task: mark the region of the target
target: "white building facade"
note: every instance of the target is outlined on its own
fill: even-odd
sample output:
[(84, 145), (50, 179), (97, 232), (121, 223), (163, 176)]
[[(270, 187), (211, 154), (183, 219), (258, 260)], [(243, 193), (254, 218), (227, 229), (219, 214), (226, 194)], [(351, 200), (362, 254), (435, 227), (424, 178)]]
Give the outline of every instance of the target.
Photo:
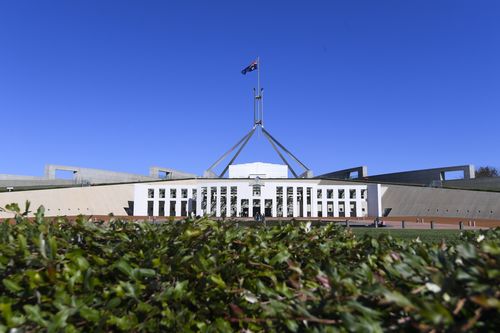
[(330, 184), (326, 181), (318, 179), (261, 179), (257, 177), (253, 179), (192, 179), (143, 184), (136, 184), (134, 190), (134, 216), (181, 217), (193, 214), (198, 216), (209, 215), (216, 217), (251, 218), (258, 215), (279, 218), (323, 218), (380, 216), (380, 185), (374, 184)]

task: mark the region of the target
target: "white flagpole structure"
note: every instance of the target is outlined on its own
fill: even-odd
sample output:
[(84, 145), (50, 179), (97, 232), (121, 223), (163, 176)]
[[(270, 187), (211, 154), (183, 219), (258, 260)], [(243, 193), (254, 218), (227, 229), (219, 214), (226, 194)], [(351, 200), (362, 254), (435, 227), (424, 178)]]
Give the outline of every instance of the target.
[[(287, 166), (295, 178), (312, 178), (312, 171), (293, 154), (283, 145), (272, 136), (268, 131), (264, 129), (263, 118), (263, 88), (260, 87), (260, 57), (259, 57), (241, 72), (245, 75), (248, 72), (255, 71), (255, 64), (257, 67), (257, 90), (254, 89), (253, 93), (254, 97), (254, 122), (251, 130), (233, 146), (230, 150), (225, 153), (213, 164), (205, 171), (204, 178), (222, 178), (244, 148), (255, 132), (258, 126), (263, 133), (263, 134), (270, 143), (272, 147)], [(219, 175), (214, 172), (214, 168), (218, 166), (223, 160), (231, 154), (235, 149), (236, 152)], [(287, 156), (296, 162), (305, 171), (301, 174), (297, 174), (288, 161)]]

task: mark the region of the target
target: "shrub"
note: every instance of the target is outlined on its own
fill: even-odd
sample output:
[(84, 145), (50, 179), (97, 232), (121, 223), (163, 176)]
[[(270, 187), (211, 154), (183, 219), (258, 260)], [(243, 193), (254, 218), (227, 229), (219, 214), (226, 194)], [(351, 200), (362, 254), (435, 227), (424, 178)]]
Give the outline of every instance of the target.
[(117, 220), (107, 223), (91, 223), (81, 216), (76, 222), (43, 218), (43, 209), (39, 209), (34, 222), (19, 213), (14, 220), (0, 225), (0, 332), (13, 328), (23, 328), (27, 331), (39, 330), (56, 331), (203, 331), (292, 331), (331, 332), (365, 331), (370, 332), (395, 331), (494, 331), (500, 327), (500, 230), (464, 234), (456, 245), (440, 244), (394, 239), (387, 235), (357, 237), (348, 230), (333, 226), (311, 227), (309, 223), (296, 226), (284, 224), (272, 227), (239, 227), (231, 221), (219, 222), (206, 219), (158, 224), (124, 222)]

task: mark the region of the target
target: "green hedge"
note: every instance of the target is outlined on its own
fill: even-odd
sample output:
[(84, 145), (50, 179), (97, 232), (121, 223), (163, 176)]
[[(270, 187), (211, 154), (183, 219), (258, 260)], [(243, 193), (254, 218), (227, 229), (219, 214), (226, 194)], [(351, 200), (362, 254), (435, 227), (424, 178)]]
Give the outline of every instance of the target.
[(163, 224), (134, 223), (117, 221), (104, 224), (88, 223), (84, 217), (73, 223), (60, 219), (49, 220), (43, 217), (43, 210), (39, 210), (35, 221), (29, 221), (20, 214), (10, 223), (0, 223), (0, 333), (13, 328), (22, 328), (26, 331), (142, 331), (203, 332), (250, 331), (371, 332), (394, 331), (497, 331), (500, 326), (500, 229), (477, 233), (463, 233), (456, 244), (451, 245), (394, 239), (387, 235), (358, 237), (348, 230), (331, 225), (312, 228), (307, 223), (300, 226), (283, 225), (266, 228), (239, 227), (231, 222), (218, 222), (207, 219)]

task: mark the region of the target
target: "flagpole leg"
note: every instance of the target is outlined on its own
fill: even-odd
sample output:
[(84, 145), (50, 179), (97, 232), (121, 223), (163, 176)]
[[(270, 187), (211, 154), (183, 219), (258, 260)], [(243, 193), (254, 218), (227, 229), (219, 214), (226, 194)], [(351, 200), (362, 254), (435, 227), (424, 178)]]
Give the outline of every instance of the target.
[(257, 71), (258, 69), (257, 78), (257, 92), (260, 93), (260, 58), (258, 55), (257, 60)]

